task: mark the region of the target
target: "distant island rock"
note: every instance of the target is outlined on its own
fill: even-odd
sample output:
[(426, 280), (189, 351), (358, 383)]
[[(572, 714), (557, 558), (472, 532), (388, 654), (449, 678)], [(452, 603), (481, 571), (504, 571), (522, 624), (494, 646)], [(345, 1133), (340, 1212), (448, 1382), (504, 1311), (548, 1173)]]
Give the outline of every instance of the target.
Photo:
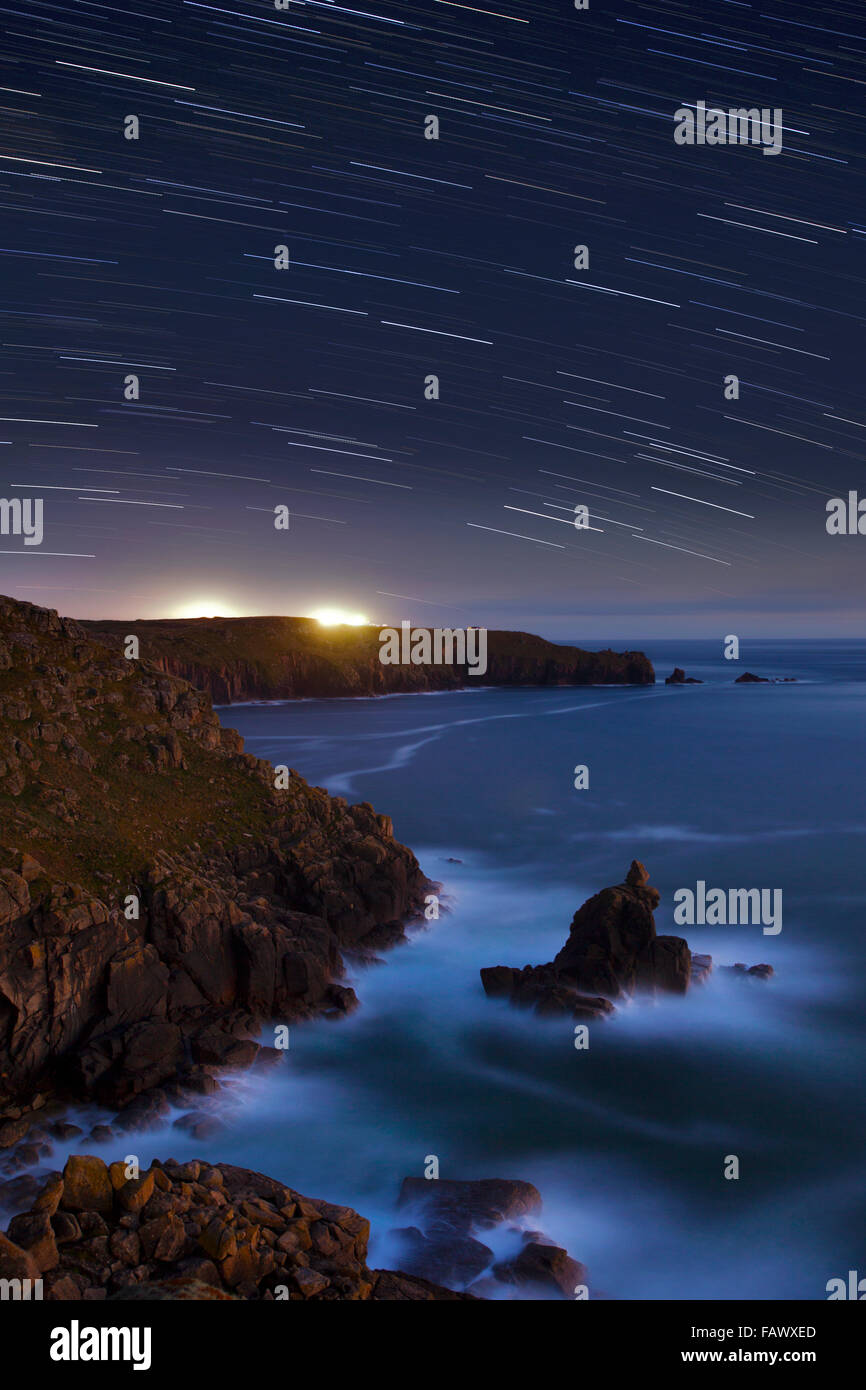
[(784, 678), (765, 678), (750, 672), (746, 672), (736, 679), (734, 683), (796, 683), (797, 678), (788, 677)]
[(665, 685), (672, 685), (697, 684), (704, 683), (700, 680), (692, 677), (686, 677), (684, 669), (675, 667), (671, 675), (665, 679)]
[(218, 704), (260, 699), (364, 696), (490, 686), (558, 686), (608, 684), (652, 685), (656, 679), (652, 664), (642, 652), (589, 651), (553, 643), (528, 633), (487, 630), (487, 672), (470, 676), (465, 665), (390, 665), (380, 662), (379, 627), (323, 627), (316, 620), (292, 617), (233, 618), (102, 621), (81, 622), (83, 630), (119, 651), (129, 633), (139, 637), (141, 658), (165, 673), (184, 678)]

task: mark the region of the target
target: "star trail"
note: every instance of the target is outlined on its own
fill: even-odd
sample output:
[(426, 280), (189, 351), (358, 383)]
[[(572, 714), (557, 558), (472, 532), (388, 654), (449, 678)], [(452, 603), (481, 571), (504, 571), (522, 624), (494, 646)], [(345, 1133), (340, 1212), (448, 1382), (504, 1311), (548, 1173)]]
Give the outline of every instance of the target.
[[(826, 502), (866, 487), (863, 385), (866, 23), (861, 3), (592, 0), (589, 8), (514, 0), (498, 8), (432, 0), (353, 6), (318, 0), (222, 4), (138, 2), (133, 8), (79, 0), (0, 6), (4, 59), (0, 89), (0, 265), (0, 493), (44, 499), (44, 544), (27, 548), (18, 534), (0, 537), (0, 590), (83, 617), (168, 617), (207, 595), (227, 614), (308, 613), (325, 605), (364, 611), (377, 620), (469, 621), (560, 636), (711, 635), (738, 628), (767, 636), (853, 635), (862, 611), (864, 537), (827, 534)], [(743, 143), (677, 144), (675, 112), (781, 111), (779, 153)], [(278, 505), (291, 510), (288, 530), (272, 524)]]

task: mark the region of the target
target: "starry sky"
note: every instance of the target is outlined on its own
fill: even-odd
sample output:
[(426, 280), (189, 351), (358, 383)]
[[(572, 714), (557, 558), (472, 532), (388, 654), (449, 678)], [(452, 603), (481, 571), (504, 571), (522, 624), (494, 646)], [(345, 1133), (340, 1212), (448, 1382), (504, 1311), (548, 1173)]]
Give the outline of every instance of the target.
[[(42, 546), (0, 535), (0, 590), (81, 617), (302, 614), (337, 606), (380, 621), (521, 628), (557, 637), (860, 636), (866, 536), (828, 536), (826, 501), (866, 487), (864, 452), (866, 21), (862, 0), (715, 0), (589, 0), (492, 0), (490, 7), (431, 0), (294, 1), (279, 11), (271, 0), (2, 4), (0, 497), (44, 499)], [(748, 146), (682, 146), (674, 142), (675, 110), (703, 101), (718, 108), (781, 108), (785, 144), (777, 157)], [(589, 507), (589, 530), (573, 526), (576, 505)], [(289, 508), (289, 530), (275, 529), (274, 507)], [(723, 395), (729, 374), (740, 378), (739, 400)], [(139, 377), (139, 399), (124, 399), (129, 374)], [(575, 246), (587, 246), (590, 264), (575, 269)], [(287, 247), (289, 268), (275, 266), (275, 247)]]

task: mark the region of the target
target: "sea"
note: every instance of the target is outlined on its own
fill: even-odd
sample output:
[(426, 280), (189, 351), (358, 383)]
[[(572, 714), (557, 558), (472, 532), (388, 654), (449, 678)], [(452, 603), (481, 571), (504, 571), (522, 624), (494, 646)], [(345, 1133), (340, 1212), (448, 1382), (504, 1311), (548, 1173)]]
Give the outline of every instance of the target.
[[(591, 1299), (825, 1300), (827, 1280), (865, 1271), (864, 1158), (866, 1127), (866, 641), (743, 641), (738, 661), (724, 659), (721, 642), (633, 640), (609, 645), (644, 650), (657, 668), (655, 687), (520, 688), (236, 705), (218, 710), (255, 755), (296, 768), (310, 783), (388, 814), (430, 878), (441, 883), (439, 913), (373, 965), (346, 967), (361, 1004), (352, 1017), (293, 1025), (284, 1062), (267, 1073), (241, 1075), (228, 1091), (222, 1132), (203, 1142), (176, 1128), (134, 1137), (141, 1159), (194, 1156), (252, 1166), (309, 1195), (353, 1206), (372, 1220), (371, 1267), (396, 1267), (396, 1199), (404, 1176), (423, 1176), (434, 1160), (443, 1179), (518, 1178), (538, 1186), (544, 1209), (531, 1222), (587, 1266)], [(565, 942), (574, 911), (595, 891), (622, 882), (633, 859), (642, 860), (661, 896), (656, 929), (683, 936), (716, 964), (707, 982), (682, 996), (626, 1001), (579, 1046), (571, 1018), (544, 1019), (483, 995), (481, 967), (548, 962)], [(782, 930), (769, 935), (760, 924), (678, 926), (674, 894), (701, 881), (709, 888), (782, 890)], [(515, 1250), (520, 1236), (506, 1229), (487, 1239), (497, 1257)], [(723, 969), (736, 963), (773, 965), (769, 981)], [(675, 664), (704, 683), (683, 688), (663, 684)], [(780, 683), (736, 685), (745, 669)], [(588, 769), (588, 787), (574, 787), (578, 766)]]

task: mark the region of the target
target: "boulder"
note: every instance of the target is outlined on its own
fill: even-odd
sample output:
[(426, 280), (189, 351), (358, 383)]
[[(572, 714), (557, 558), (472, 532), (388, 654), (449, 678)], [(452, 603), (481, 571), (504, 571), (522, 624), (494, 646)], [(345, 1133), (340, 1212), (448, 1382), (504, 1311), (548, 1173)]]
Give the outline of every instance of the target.
[(55, 1268), (60, 1261), (54, 1232), (49, 1214), (43, 1210), (24, 1213), (13, 1217), (8, 1229), (8, 1238), (30, 1254), (41, 1274)]
[(511, 1179), (457, 1180), (408, 1177), (403, 1180), (397, 1206), (423, 1214), (425, 1229), (443, 1226), (465, 1233), (474, 1228), (487, 1229), (541, 1210), (541, 1195), (532, 1183)]
[(455, 1286), (462, 1288), (474, 1281), (493, 1261), (493, 1251), (474, 1237), (452, 1229), (437, 1231), (427, 1235), (415, 1226), (397, 1229), (392, 1233), (399, 1241), (397, 1260), (403, 1271), (450, 1287)]
[[(270, 1177), (231, 1165), (218, 1168), (200, 1161), (155, 1163), (136, 1180), (126, 1180), (120, 1161), (108, 1168), (97, 1158), (85, 1155), (70, 1158), (63, 1175), (52, 1175), (41, 1193), (33, 1193), (31, 1209), (12, 1218), (7, 1235), (0, 1235), (0, 1278), (44, 1278), (45, 1297), (54, 1302), (116, 1298), (217, 1298), (318, 1300), (452, 1299), (450, 1290), (410, 1271), (370, 1271), (366, 1265), (369, 1222), (350, 1208), (308, 1198)], [(492, 1261), (492, 1252), (468, 1234), (461, 1236), (462, 1250), (438, 1251), (442, 1266), (451, 1278), (470, 1281)], [(417, 1230), (420, 1250), (429, 1238)], [(440, 1237), (429, 1237), (433, 1251)]]
[(547, 1297), (574, 1299), (576, 1287), (587, 1284), (587, 1272), (585, 1266), (568, 1255), (566, 1250), (545, 1241), (533, 1241), (527, 1243), (515, 1258), (494, 1265), (493, 1274), (500, 1282), (522, 1286), (531, 1291), (535, 1289)]
[(63, 1172), (63, 1194), (60, 1205), (67, 1211), (110, 1212), (113, 1206), (113, 1189), (108, 1169), (105, 1163), (95, 1156), (74, 1155), (68, 1159)]

